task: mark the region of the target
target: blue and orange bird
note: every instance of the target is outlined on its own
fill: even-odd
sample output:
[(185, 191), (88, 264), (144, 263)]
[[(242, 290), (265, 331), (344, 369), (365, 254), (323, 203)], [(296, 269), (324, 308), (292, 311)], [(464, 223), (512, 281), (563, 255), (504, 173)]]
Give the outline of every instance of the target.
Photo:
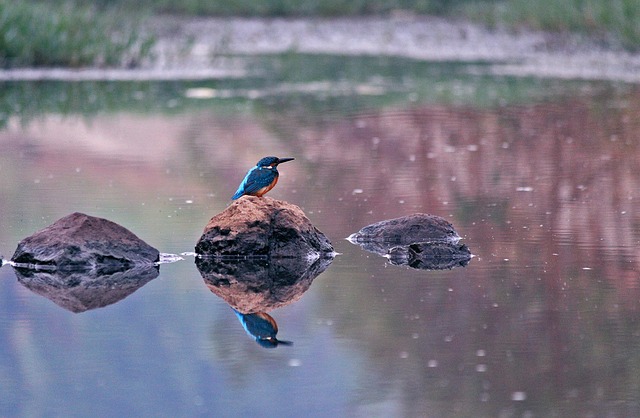
[(233, 196), (231, 200), (235, 200), (245, 195), (249, 195), (261, 197), (273, 188), (277, 183), (279, 175), (277, 167), (280, 163), (294, 160), (294, 158), (280, 158), (272, 156), (268, 156), (259, 160), (255, 167), (251, 168), (247, 173), (242, 182)]
[(248, 335), (255, 339), (256, 342), (263, 347), (268, 348), (272, 348), (276, 347), (280, 344), (285, 345), (292, 345), (293, 343), (289, 341), (279, 340), (276, 337), (278, 330), (277, 322), (269, 315), (267, 313), (261, 312), (249, 314), (244, 314), (232, 308)]

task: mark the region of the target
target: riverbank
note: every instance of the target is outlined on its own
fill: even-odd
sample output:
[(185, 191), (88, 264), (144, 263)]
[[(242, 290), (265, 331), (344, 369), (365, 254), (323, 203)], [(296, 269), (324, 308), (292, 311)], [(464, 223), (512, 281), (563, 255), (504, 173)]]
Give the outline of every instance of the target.
[(404, 57), (424, 61), (454, 61), (480, 65), (474, 66), (473, 71), (509, 76), (618, 81), (632, 83), (640, 83), (640, 53), (608, 48), (589, 38), (572, 34), (553, 34), (540, 31), (497, 29), (493, 30), (465, 21), (454, 21), (438, 17), (405, 15), (387, 17), (309, 18), (284, 19), (280, 18), (216, 18), (152, 17), (145, 23), (144, 30), (156, 38), (153, 57), (134, 69), (13, 69), (0, 71), (0, 80), (92, 80), (203, 79), (241, 77), (256, 71), (247, 65), (242, 56), (291, 53), (349, 55), (376, 55)]

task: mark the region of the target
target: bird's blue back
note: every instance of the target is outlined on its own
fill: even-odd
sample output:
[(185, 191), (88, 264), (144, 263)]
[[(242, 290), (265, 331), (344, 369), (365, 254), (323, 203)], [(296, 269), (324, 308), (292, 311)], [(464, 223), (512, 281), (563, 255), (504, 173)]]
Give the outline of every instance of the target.
[(271, 316), (265, 313), (243, 314), (232, 308), (247, 333), (254, 338), (259, 339), (275, 338), (278, 331), (277, 325)]
[(251, 194), (255, 193), (261, 189), (268, 186), (278, 177), (279, 173), (275, 167), (271, 168), (262, 166), (256, 166), (249, 170), (242, 182), (233, 196), (231, 200), (235, 200), (246, 194)]

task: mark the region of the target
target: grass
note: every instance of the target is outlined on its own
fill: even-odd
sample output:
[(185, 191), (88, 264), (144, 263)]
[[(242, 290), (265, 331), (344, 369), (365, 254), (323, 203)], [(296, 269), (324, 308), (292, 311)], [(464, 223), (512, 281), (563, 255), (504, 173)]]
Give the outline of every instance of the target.
[(572, 32), (583, 33), (600, 39), (610, 44), (618, 44), (630, 50), (640, 50), (640, 1), (636, 0), (552, 0), (542, 1), (520, 0), (490, 2), (483, 1), (469, 2), (462, 10), (469, 17), (492, 25), (502, 25), (513, 28), (524, 27), (556, 32)]
[(148, 55), (153, 40), (140, 37), (131, 20), (124, 19), (116, 12), (100, 11), (87, 5), (63, 2), (53, 4), (18, 0), (0, 0), (0, 66), (5, 67), (38, 66), (65, 66), (69, 67), (92, 66), (135, 66)]
[[(511, 27), (526, 27), (543, 30), (564, 32), (568, 31), (584, 33), (621, 44), (628, 49), (635, 50), (640, 49), (640, 0), (469, 0), (327, 0), (323, 1), (305, 0), (274, 0), (257, 2), (249, 0), (224, 0), (220, 1), (206, 0), (160, 0), (156, 2), (144, 0), (158, 12), (185, 14), (239, 15), (280, 16), (332, 16), (382, 14), (398, 10), (403, 10), (419, 14), (432, 14), (450, 16), (461, 14), (479, 22), (505, 25)], [(111, 2), (125, 2), (129, 0), (111, 0)]]
[(491, 25), (502, 25), (514, 28), (523, 27), (552, 31), (584, 33), (608, 41), (622, 45), (631, 50), (640, 50), (640, 0), (418, 0), (260, 0), (96, 0), (104, 7), (141, 7), (153, 13), (167, 13), (192, 15), (287, 16), (344, 16), (384, 14), (398, 10), (403, 10), (419, 14), (432, 14), (448, 16), (457, 16), (461, 14), (474, 20)]
[(640, 0), (349, 0), (87, 0), (0, 0), (0, 67), (37, 66), (135, 66), (149, 56), (153, 40), (139, 35), (137, 24), (139, 13), (156, 14), (168, 13), (185, 15), (250, 16), (272, 17), (277, 16), (352, 16), (390, 13), (399, 9), (418, 14), (433, 14), (456, 17), (462, 15), (490, 26), (525, 27), (552, 31), (585, 33), (613, 45), (621, 45), (630, 50), (640, 50)]
[(319, 0), (217, 0), (96, 0), (103, 7), (117, 6), (122, 7), (141, 7), (156, 13), (185, 14), (194, 15), (243, 16), (261, 16), (265, 17), (284, 16), (346, 16), (387, 13), (394, 10), (401, 9), (411, 10), (418, 13), (433, 13), (444, 9), (447, 4), (460, 3), (466, 0)]

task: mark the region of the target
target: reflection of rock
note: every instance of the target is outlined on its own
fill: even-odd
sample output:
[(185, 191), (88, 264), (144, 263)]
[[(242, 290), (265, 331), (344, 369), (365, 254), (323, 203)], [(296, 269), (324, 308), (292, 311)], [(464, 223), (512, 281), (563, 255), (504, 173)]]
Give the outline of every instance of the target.
[(80, 213), (74, 213), (60, 219), (46, 228), (22, 240), (19, 244), (12, 258), (13, 262), (27, 265), (54, 266), (58, 269), (73, 269), (98, 270), (105, 273), (131, 268), (135, 265), (149, 265), (159, 260), (159, 251), (150, 246), (124, 227), (105, 219), (90, 216)]
[(233, 309), (245, 314), (270, 311), (298, 300), (309, 287), (314, 279), (326, 269), (332, 263), (332, 258), (321, 258), (312, 262), (304, 256), (295, 258), (272, 258), (226, 259), (207, 257), (196, 257), (196, 264), (206, 284), (211, 291), (226, 301)]
[(397, 265), (407, 265), (415, 269), (436, 270), (450, 269), (455, 267), (466, 266), (472, 257), (469, 249), (465, 244), (439, 243), (417, 243), (406, 246), (397, 246), (390, 249), (386, 255), (391, 263)]
[(333, 253), (333, 248), (326, 236), (313, 226), (300, 208), (292, 204), (267, 197), (246, 196), (233, 202), (227, 209), (210, 220), (196, 246), (196, 253), (208, 255), (268, 255), (272, 257), (297, 257), (301, 254), (318, 253)]
[(438, 216), (423, 214), (415, 214), (407, 216), (379, 222), (365, 227), (347, 238), (351, 242), (360, 246), (367, 251), (387, 257), (392, 264), (401, 265), (407, 265), (413, 268), (435, 270), (448, 269), (459, 266), (466, 266), (472, 256), (467, 246), (458, 244), (460, 237), (454, 229), (452, 224)]
[(76, 313), (106, 306), (123, 299), (159, 275), (159, 270), (158, 266), (141, 266), (121, 271), (112, 271), (108, 274), (102, 274), (96, 270), (88, 272), (84, 270), (79, 271), (65, 270), (44, 271), (20, 268), (14, 268), (19, 282), (33, 292), (48, 298), (58, 305), (68, 310)]
[(276, 336), (278, 332), (278, 327), (276, 322), (271, 316), (266, 313), (262, 312), (248, 314), (244, 314), (234, 309), (234, 311), (248, 335), (255, 339), (258, 344), (266, 348), (274, 348), (281, 344), (284, 345), (289, 345), (293, 344), (289, 341), (278, 340)]

